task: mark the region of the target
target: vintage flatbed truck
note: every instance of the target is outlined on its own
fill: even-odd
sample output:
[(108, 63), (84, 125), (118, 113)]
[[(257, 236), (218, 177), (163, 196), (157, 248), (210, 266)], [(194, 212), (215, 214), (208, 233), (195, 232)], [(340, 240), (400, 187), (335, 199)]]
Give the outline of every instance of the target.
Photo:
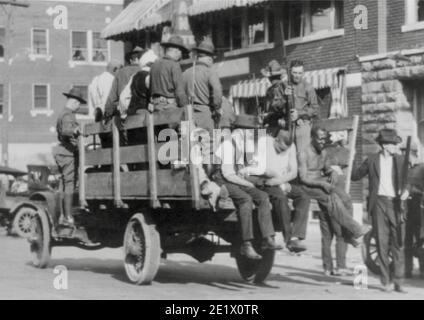
[[(155, 127), (179, 123), (185, 119), (193, 129), (192, 110), (190, 106), (184, 109), (151, 114), (146, 111), (128, 118), (122, 123), (116, 118), (109, 129), (100, 123), (86, 124), (79, 139), (79, 189), (75, 201), (74, 215), (78, 229), (84, 230), (95, 246), (87, 244), (78, 237), (63, 234), (58, 225), (58, 220), (61, 213), (58, 194), (49, 192), (39, 192), (32, 195), (27, 205), (34, 209), (36, 213), (33, 222), (33, 233), (30, 239), (30, 247), (33, 257), (33, 263), (36, 267), (44, 268), (48, 265), (53, 247), (74, 246), (89, 250), (95, 250), (107, 247), (114, 248), (123, 247), (123, 262), (128, 279), (135, 284), (150, 284), (159, 270), (160, 258), (166, 258), (167, 254), (182, 253), (190, 255), (201, 262), (209, 260), (217, 253), (229, 253), (235, 258), (238, 269), (243, 279), (250, 282), (263, 282), (271, 271), (275, 255), (274, 251), (261, 252), (259, 240), (254, 244), (263, 257), (260, 261), (249, 260), (238, 254), (240, 241), (237, 216), (235, 211), (213, 212), (206, 201), (200, 195), (197, 169), (191, 164), (179, 170), (158, 163), (157, 152), (164, 143), (158, 143), (155, 138)], [(349, 146), (350, 156), (349, 164), (353, 163), (353, 154), (358, 118), (354, 117), (349, 119), (331, 120), (325, 124), (328, 130), (347, 130), (355, 136)], [(125, 130), (147, 129), (147, 144), (128, 146), (120, 146), (120, 129)], [(113, 147), (106, 149), (100, 147), (90, 151), (86, 146), (87, 140), (104, 133), (113, 133)], [(241, 116), (243, 121), (253, 121), (253, 116)], [(136, 169), (132, 171), (122, 170), (125, 166)]]

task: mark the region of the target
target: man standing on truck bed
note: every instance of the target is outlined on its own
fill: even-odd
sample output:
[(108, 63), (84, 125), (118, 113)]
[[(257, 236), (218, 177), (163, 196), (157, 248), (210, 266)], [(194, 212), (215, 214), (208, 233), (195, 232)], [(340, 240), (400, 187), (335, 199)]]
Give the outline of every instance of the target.
[(181, 108), (188, 105), (188, 99), (184, 90), (182, 72), (179, 62), (181, 59), (183, 54), (188, 52), (187, 48), (184, 45), (183, 40), (180, 36), (171, 36), (169, 40), (161, 43), (165, 50), (165, 54), (164, 58), (158, 60), (152, 65), (151, 72), (150, 83), (152, 102), (155, 111), (161, 111), (178, 107)]

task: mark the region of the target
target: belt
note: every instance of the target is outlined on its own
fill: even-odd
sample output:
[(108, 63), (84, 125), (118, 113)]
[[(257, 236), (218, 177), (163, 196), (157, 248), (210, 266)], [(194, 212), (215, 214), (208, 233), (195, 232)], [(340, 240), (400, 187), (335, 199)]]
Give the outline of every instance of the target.
[(377, 197), (385, 200), (392, 201), (396, 199), (395, 197), (385, 196), (381, 195), (377, 195), (379, 196)]
[(161, 96), (157, 96), (152, 99), (152, 102), (156, 104), (161, 103), (166, 103), (170, 104), (172, 103), (176, 103), (176, 99), (174, 98), (169, 98)]

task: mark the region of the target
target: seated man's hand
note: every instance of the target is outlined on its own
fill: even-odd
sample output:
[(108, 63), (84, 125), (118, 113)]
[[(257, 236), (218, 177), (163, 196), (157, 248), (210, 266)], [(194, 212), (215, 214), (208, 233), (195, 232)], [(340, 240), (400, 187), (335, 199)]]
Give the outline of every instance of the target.
[(344, 174), (343, 171), (340, 166), (331, 166), (332, 171), (336, 173), (338, 175), (342, 176)]

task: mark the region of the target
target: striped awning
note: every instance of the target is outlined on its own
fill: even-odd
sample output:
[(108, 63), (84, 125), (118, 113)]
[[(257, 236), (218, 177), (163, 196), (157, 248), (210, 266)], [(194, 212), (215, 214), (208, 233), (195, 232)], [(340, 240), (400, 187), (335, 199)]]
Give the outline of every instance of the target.
[(255, 4), (268, 1), (269, 0), (193, 0), (193, 3), (189, 9), (189, 15), (197, 15), (209, 12), (228, 9), (232, 7), (241, 7), (255, 5)]
[(102, 38), (110, 38), (117, 35), (129, 32), (133, 30), (137, 30), (152, 26), (157, 25), (170, 20), (171, 18), (171, 14), (170, 10), (161, 10), (171, 2), (171, 0), (134, 0), (102, 31)]
[[(265, 97), (267, 89), (271, 86), (270, 81), (266, 78), (261, 78), (259, 79), (242, 81), (231, 87), (230, 91), (232, 98), (250, 98), (258, 96), (259, 97)], [(331, 68), (305, 72), (304, 78), (316, 89), (320, 89), (328, 87), (331, 88), (335, 87), (339, 85), (338, 74), (344, 74), (345, 70), (344, 68)]]

